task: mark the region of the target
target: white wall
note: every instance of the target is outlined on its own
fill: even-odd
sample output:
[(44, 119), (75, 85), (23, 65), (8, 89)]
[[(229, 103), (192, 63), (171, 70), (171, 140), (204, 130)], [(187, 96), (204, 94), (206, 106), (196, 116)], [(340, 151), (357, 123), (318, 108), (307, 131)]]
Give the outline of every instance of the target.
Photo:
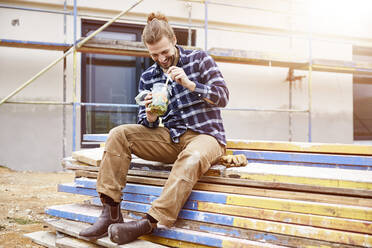
[[(209, 16), (208, 47), (230, 48), (281, 54), (291, 57), (301, 57), (305, 59), (309, 56), (309, 42), (305, 33), (309, 28), (309, 17), (300, 15), (292, 18), (279, 14), (270, 14), (260, 11), (223, 6), (209, 5), (208, 12)], [(61, 170), (60, 161), (63, 157), (63, 121), (62, 106), (7, 104), (0, 106), (0, 143), (0, 164), (19, 170)], [(352, 75), (347, 74), (312, 72), (312, 142), (325, 142), (351, 143), (353, 139)], [(268, 67), (225, 63), (218, 63), (230, 90), (230, 99), (229, 108), (259, 108), (288, 109), (289, 93), (288, 84), (285, 80), (288, 72), (287, 68)], [(239, 138), (261, 140), (283, 140), (308, 141), (308, 115), (304, 113), (293, 113), (291, 130), (289, 124), (289, 114), (285, 112), (239, 111), (222, 111), (228, 138)], [(73, 20), (71, 15), (67, 19), (67, 35), (63, 33), (63, 15), (5, 9), (0, 8), (0, 38), (50, 42), (71, 43), (73, 38)], [(3, 98), (62, 54), (62, 52), (16, 48), (0, 47), (0, 98)], [(63, 67), (61, 62), (10, 100), (51, 101), (62, 101), (63, 91)], [(188, 10), (184, 2), (169, 0), (146, 0), (122, 18), (121, 22), (144, 23), (147, 13), (154, 11), (160, 11), (169, 16), (170, 22), (187, 24)], [(87, 15), (94, 15), (97, 19), (108, 20), (120, 11), (127, 8), (136, 1), (118, 1), (78, 0), (79, 17), (77, 34), (80, 35), (80, 18), (92, 18)], [(312, 41), (311, 51), (313, 58), (352, 60), (352, 48), (351, 43), (322, 41), (316, 39)], [(297, 1), (257, 0), (244, 1), (236, 0), (228, 2), (232, 4), (248, 5), (259, 8), (270, 8), (280, 11), (296, 10), (307, 11), (306, 6)], [(308, 107), (308, 85), (309, 75), (306, 70), (296, 70), (294, 75), (305, 75), (304, 79), (294, 84), (292, 96), (293, 108), (304, 109)], [(59, 10), (63, 9), (63, 0), (26, 0), (22, 1), (1, 1), (8, 5)], [(72, 149), (72, 106), (66, 106), (67, 118), (66, 155), (70, 156)], [(192, 2), (192, 12), (193, 24), (204, 25), (204, 5)], [(67, 101), (72, 102), (72, 56), (67, 57)], [(366, 19), (358, 29), (353, 29), (350, 35), (358, 37), (364, 35), (370, 40), (372, 33), (368, 32), (371, 22)], [(204, 48), (204, 29), (197, 28), (197, 47)], [(311, 25), (315, 34), (330, 32), (331, 27)], [(212, 29), (217, 26), (245, 30), (244, 32), (233, 32)], [(77, 77), (77, 96), (80, 96), (80, 66), (78, 66)], [(11, 25), (12, 19), (19, 19), (20, 26)], [(283, 35), (291, 30), (296, 33), (292, 36)], [(74, 1), (67, 0), (70, 11)], [(272, 35), (261, 35), (271, 30)], [(79, 118), (76, 126), (80, 127)], [(79, 134), (75, 140), (80, 140)], [(80, 54), (78, 60), (80, 65)]]

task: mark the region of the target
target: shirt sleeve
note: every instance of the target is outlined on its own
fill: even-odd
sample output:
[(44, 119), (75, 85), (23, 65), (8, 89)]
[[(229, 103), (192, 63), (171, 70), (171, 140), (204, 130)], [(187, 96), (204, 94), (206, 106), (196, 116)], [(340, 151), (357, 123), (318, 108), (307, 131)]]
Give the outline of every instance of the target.
[(225, 107), (228, 103), (229, 99), (229, 92), (224, 79), (217, 65), (213, 59), (208, 55), (204, 52), (201, 52), (201, 57), (199, 61), (200, 82), (194, 82), (196, 85), (194, 92), (196, 94), (201, 98), (203, 98), (206, 102), (215, 106), (221, 107)]
[[(145, 106), (139, 106), (138, 117), (138, 121), (136, 122), (150, 128), (155, 128), (159, 126), (159, 118), (154, 122), (149, 122), (147, 119), (146, 115)], [(141, 75), (141, 78), (139, 84), (139, 92), (145, 90), (144, 85), (143, 77)]]

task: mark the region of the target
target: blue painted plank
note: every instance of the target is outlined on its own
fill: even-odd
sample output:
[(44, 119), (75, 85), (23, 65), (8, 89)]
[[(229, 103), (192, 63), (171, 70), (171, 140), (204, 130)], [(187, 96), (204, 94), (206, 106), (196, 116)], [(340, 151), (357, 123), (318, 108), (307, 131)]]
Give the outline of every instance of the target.
[[(98, 196), (98, 194), (95, 189), (81, 188), (73, 186), (75, 185), (69, 184), (62, 184), (58, 185), (58, 192), (64, 192), (68, 193), (85, 195), (90, 196)], [(134, 202), (147, 204), (151, 204), (158, 196), (159, 195), (153, 196), (155, 195), (146, 195), (142, 194), (132, 193), (125, 192), (122, 197), (123, 201), (128, 202)], [(213, 202), (213, 198), (210, 198), (206, 197), (201, 199), (195, 198), (198, 200), (196, 200), (190, 197), (186, 203), (185, 202), (184, 208), (195, 210), (199, 209), (198, 208), (197, 201), (211, 202), (210, 200), (212, 199), (212, 203)], [(100, 204), (100, 202), (99, 198), (95, 198), (94, 200), (94, 204)]]
[(108, 134), (84, 134), (83, 136), (83, 140), (86, 141), (105, 142), (107, 140), (108, 136)]
[[(228, 194), (224, 193), (214, 192), (203, 191), (193, 190), (189, 198), (191, 200), (200, 200), (217, 203), (222, 203), (222, 204), (226, 203), (226, 199)], [(131, 183), (127, 183), (127, 184), (123, 191), (125, 193), (132, 193), (148, 195), (160, 196), (163, 187), (158, 186), (146, 185), (135, 184)], [(79, 187), (90, 188), (95, 189), (96, 185), (96, 179), (92, 179), (76, 178), (75, 182)]]
[(307, 167), (328, 168), (333, 168), (357, 170), (364, 170), (368, 171), (372, 170), (372, 166), (366, 166), (346, 165), (339, 165), (331, 164), (311, 163), (302, 162), (282, 161), (277, 161), (265, 160), (251, 159), (247, 159), (248, 162), (251, 163), (272, 164), (283, 165), (306, 166)]
[(288, 162), (307, 163), (317, 164), (340, 165), (350, 165), (364, 167), (362, 166), (371, 167), (372, 165), (372, 156), (367, 156), (345, 155), (335, 155), (319, 154), (305, 153), (283, 152), (264, 151), (244, 150), (233, 150), (233, 154), (244, 154), (248, 160), (263, 161), (261, 160), (276, 161)]
[[(234, 150), (233, 153), (236, 154), (245, 154), (249, 162), (270, 163), (292, 165), (300, 165), (317, 167), (334, 168), (352, 169), (363, 170), (372, 170), (372, 156), (342, 155), (330, 155), (326, 154), (306, 153), (282, 152), (268, 151), (246, 150)], [(94, 141), (105, 142), (109, 134), (84, 134), (84, 141)]]
[[(233, 237), (244, 238), (241, 233), (237, 230), (227, 228), (223, 225), (216, 227), (204, 225), (200, 222), (199, 229), (201, 231), (225, 235)], [(142, 208), (137, 208), (137, 206), (133, 205), (131, 206), (135, 208), (130, 209), (129, 211), (130, 204), (123, 204), (122, 202), (121, 209), (125, 209), (130, 212), (128, 212), (128, 216), (133, 219), (139, 219), (143, 218), (143, 216), (139, 214), (137, 212), (146, 213), (147, 209), (142, 207)], [(261, 234), (263, 235), (259, 237), (261, 238), (255, 239), (260, 241), (267, 240), (275, 240), (275, 235), (271, 235), (264, 233)], [(184, 207), (184, 208), (188, 208), (193, 210), (197, 210), (197, 203), (194, 201), (191, 202), (195, 204), (190, 204), (190, 202), (187, 202)], [(92, 203), (95, 205), (101, 206), (101, 200), (97, 197), (92, 199)], [(149, 198), (134, 197), (135, 200), (138, 200), (149, 199)], [(153, 201), (144, 201), (140, 203), (150, 203)], [(128, 201), (132, 200), (129, 196)], [(124, 194), (124, 199), (126, 199), (125, 196)], [(142, 211), (137, 210), (142, 209)]]
[(73, 184), (59, 184), (58, 187), (58, 192), (62, 192), (76, 194), (91, 196), (98, 196), (98, 194), (96, 190), (95, 189), (87, 188), (83, 188), (77, 187)]
[[(168, 238), (190, 242), (195, 243), (207, 245), (217, 247), (222, 247), (222, 242), (226, 237), (218, 235), (212, 235), (201, 232), (191, 231), (186, 230), (177, 228), (168, 229), (164, 228), (156, 229), (153, 235)], [(89, 216), (85, 214), (71, 212), (67, 210), (55, 209), (52, 207), (46, 209), (46, 213), (52, 216), (73, 220), (91, 223), (94, 223), (97, 219), (98, 216)]]
[[(232, 226), (233, 224), (234, 217), (226, 215), (210, 213), (195, 211), (193, 210), (197, 210), (197, 203), (189, 198), (187, 205), (183, 207), (186, 207), (190, 209), (195, 209), (191, 210), (182, 209), (179, 214), (180, 217), (184, 219), (199, 221), (210, 223), (220, 224), (225, 225)], [(141, 197), (137, 198), (131, 196), (134, 194), (127, 194), (127, 198), (128, 198), (133, 201), (123, 201), (120, 207), (125, 210), (132, 211), (141, 212), (145, 213), (149, 211), (151, 200), (157, 197)], [(79, 189), (70, 185), (65, 185), (58, 189), (66, 190), (70, 193), (74, 193), (74, 188)], [(87, 189), (78, 191), (82, 194), (93, 195), (94, 189)], [(132, 202), (137, 199), (141, 199), (145, 203)], [(208, 201), (210, 198), (204, 198), (204, 201)], [(96, 199), (96, 203), (98, 203)]]
[(98, 216), (82, 215), (82, 214), (66, 211), (64, 211), (60, 209), (56, 209), (52, 207), (49, 207), (45, 209), (46, 214), (53, 216), (67, 219), (84, 222), (88, 223), (92, 223), (92, 224), (96, 222), (98, 218)]
[(215, 235), (212, 237), (205, 235), (195, 235), (195, 232), (190, 233), (188, 232), (180, 232), (174, 229), (158, 229), (154, 234), (154, 235), (172, 239), (185, 241), (189, 242), (194, 243), (211, 246), (216, 247), (223, 247), (222, 244), (225, 237), (221, 236), (215, 237), (218, 235)]

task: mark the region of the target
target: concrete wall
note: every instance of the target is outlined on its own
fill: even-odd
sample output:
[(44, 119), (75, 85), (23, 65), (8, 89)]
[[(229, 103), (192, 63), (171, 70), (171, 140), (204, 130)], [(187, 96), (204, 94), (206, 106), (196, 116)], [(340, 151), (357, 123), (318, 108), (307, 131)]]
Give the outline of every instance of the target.
[[(72, 106), (66, 106), (65, 130), (66, 135), (64, 140), (63, 106), (11, 104), (7, 103), (0, 107), (0, 164), (19, 170), (61, 171), (60, 160), (65, 156), (70, 156), (72, 149)], [(222, 6), (210, 5), (208, 10), (210, 27), (237, 28), (245, 32), (235, 32), (210, 29), (208, 33), (208, 47), (232, 48), (284, 54), (306, 58), (309, 54), (309, 44), (306, 36), (301, 35), (309, 28), (309, 19), (301, 15), (294, 19), (280, 14), (270, 14), (260, 11)], [(311, 129), (313, 142), (328, 142), (349, 143), (353, 142), (352, 92), (352, 75), (345, 74), (314, 72), (312, 76), (312, 124)], [(288, 69), (272, 67), (219, 63), (231, 93), (229, 108), (260, 108), (287, 109), (289, 101), (289, 88), (286, 80)], [(253, 111), (223, 111), (224, 120), (228, 138), (236, 138), (262, 140), (279, 140), (308, 141), (308, 117), (306, 113), (293, 113), (291, 130), (288, 113)], [(0, 8), (0, 38), (11, 39), (71, 43), (73, 38), (73, 23), (71, 15), (67, 19), (67, 34), (63, 32), (63, 15), (5, 9)], [(0, 47), (0, 98), (3, 98), (55, 59), (62, 55), (62, 52)], [(63, 101), (63, 64), (60, 63), (10, 100), (23, 101)], [(147, 14), (152, 11), (160, 11), (169, 16), (171, 23), (187, 23), (188, 10), (184, 2), (168, 0), (145, 1), (125, 16), (121, 22), (143, 23)], [(79, 9), (78, 34), (80, 34), (80, 18), (92, 18), (87, 15), (101, 16), (97, 19), (107, 20), (117, 14), (117, 10), (128, 8), (135, 1), (99, 1), (78, 0)], [(348, 43), (318, 41), (314, 40), (311, 46), (313, 57), (318, 58), (352, 60), (352, 46)], [(292, 1), (257, 0), (247, 1), (228, 1), (233, 4), (248, 5), (259, 8), (270, 8), (280, 11), (297, 10), (306, 11), (306, 6), (296, 4)], [(293, 109), (306, 109), (308, 105), (308, 71), (295, 71), (295, 75), (305, 75), (304, 79), (295, 83), (292, 97)], [(57, 10), (63, 10), (63, 0), (26, 0), (24, 1), (2, 1), (8, 5), (21, 6)], [(202, 25), (204, 21), (204, 5), (192, 2), (192, 12), (193, 24)], [(67, 101), (72, 102), (72, 55), (67, 60), (66, 80), (67, 84)], [(197, 28), (197, 46), (204, 49), (204, 29)], [(80, 101), (80, 66), (78, 67), (77, 96)], [(19, 26), (12, 26), (11, 21), (19, 18)], [(360, 36), (363, 30), (358, 29), (351, 35)], [(289, 36), (283, 34), (292, 30), (297, 35)], [(66, 2), (70, 10), (74, 1), (70, 0)], [(323, 26), (319, 33), (331, 32)], [(77, 133), (80, 134), (80, 122), (78, 118)], [(262, 35), (269, 32), (273, 35)], [(81, 140), (78, 134), (76, 141)], [(227, 12), (235, 14), (224, 15)]]

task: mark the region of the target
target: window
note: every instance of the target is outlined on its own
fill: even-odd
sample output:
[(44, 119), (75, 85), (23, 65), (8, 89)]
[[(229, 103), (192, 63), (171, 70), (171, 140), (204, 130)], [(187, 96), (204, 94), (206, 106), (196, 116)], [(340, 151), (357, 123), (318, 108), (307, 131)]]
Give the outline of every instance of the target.
[[(354, 140), (372, 140), (372, 75), (353, 74), (353, 102), (354, 130)], [(367, 62), (372, 64), (372, 48), (354, 47), (353, 50), (353, 61), (363, 62)]]
[[(134, 99), (138, 92), (138, 85), (141, 73), (154, 62), (148, 57), (125, 56), (119, 55), (97, 54), (83, 53), (82, 58), (81, 101), (88, 103), (123, 104), (136, 104)], [(137, 123), (137, 107), (101, 106), (83, 106), (81, 110), (81, 136), (83, 139), (83, 134), (95, 134), (108, 133), (111, 128), (122, 124)], [(132, 41), (140, 41), (144, 25), (139, 25), (118, 23), (114, 23), (96, 36), (102, 38)], [(104, 22), (92, 20), (82, 20), (82, 36), (86, 37), (98, 28), (104, 24)], [(187, 45), (188, 29), (174, 29), (179, 45)], [(92, 147), (97, 146), (91, 143), (81, 140), (81, 147)], [(192, 45), (195, 45), (195, 30), (192, 30)]]

